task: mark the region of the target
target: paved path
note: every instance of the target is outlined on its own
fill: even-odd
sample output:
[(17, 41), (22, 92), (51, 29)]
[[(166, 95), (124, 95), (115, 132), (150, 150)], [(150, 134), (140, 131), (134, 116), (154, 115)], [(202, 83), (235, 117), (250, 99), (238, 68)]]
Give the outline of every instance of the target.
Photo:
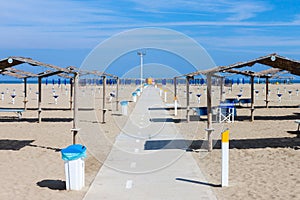
[(117, 138), (114, 146), (112, 150), (84, 198), (85, 200), (106, 199), (112, 200), (127, 199), (135, 199), (139, 200), (154, 199), (172, 200), (177, 199), (216, 199), (191, 154), (184, 150), (187, 146), (183, 138), (174, 125), (170, 120), (171, 116), (163, 109), (164, 105), (159, 95), (159, 90), (153, 87), (149, 87), (144, 90), (121, 133)]

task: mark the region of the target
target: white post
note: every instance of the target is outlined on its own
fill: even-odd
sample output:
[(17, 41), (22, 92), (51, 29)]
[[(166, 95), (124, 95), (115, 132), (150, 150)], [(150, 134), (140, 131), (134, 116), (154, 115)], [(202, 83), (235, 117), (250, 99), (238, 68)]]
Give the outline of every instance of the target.
[(228, 129), (223, 132), (222, 133), (222, 177), (221, 182), (222, 187), (224, 187), (228, 186), (229, 172), (229, 131)]
[(162, 94), (162, 90), (161, 88), (159, 92), (161, 93), (159, 93), (161, 98)]
[(164, 102), (167, 102), (167, 91), (164, 91)]

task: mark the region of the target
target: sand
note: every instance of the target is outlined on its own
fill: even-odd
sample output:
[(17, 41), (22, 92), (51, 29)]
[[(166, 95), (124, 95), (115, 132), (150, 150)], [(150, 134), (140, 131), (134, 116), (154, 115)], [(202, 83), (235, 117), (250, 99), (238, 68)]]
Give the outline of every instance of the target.
[[(59, 95), (58, 104), (53, 103), (52, 85), (43, 86), (43, 108), (48, 108), (42, 112), (43, 122), (37, 123), (37, 114), (36, 85), (30, 85), (31, 91), (28, 97), (28, 108), (20, 121), (15, 113), (0, 113), (1, 130), (0, 151), (0, 173), (1, 177), (0, 199), (82, 199), (111, 149), (115, 139), (128, 118), (120, 115), (121, 108), (116, 112), (114, 101), (109, 102), (109, 92), (116, 89), (110, 85), (107, 90), (107, 104), (106, 123), (102, 125), (102, 97), (98, 87), (80, 87), (80, 125), (81, 131), (77, 141), (87, 146), (88, 152), (86, 160), (86, 186), (80, 191), (65, 191), (65, 183), (64, 164), (59, 151), (72, 143), (72, 113), (69, 109), (69, 90), (66, 94), (65, 86), (54, 86), (55, 91)], [(219, 199), (300, 199), (300, 139), (297, 134), (297, 124), (293, 122), (299, 118), (300, 109), (299, 105), (300, 95), (296, 97), (296, 89), (300, 89), (300, 85), (295, 84), (291, 85), (269, 85), (271, 90), (269, 108), (265, 108), (263, 85), (258, 85), (254, 87), (260, 91), (256, 99), (255, 122), (249, 122), (250, 111), (246, 104), (237, 109), (237, 116), (234, 123), (213, 124), (216, 129), (213, 135), (215, 141), (219, 141), (221, 129), (230, 128), (230, 172), (229, 187), (223, 188), (219, 187), (221, 174), (221, 153), (218, 142), (215, 143), (213, 152), (207, 153), (203, 146), (197, 145), (206, 139), (206, 121), (196, 121), (176, 123), (176, 125), (186, 139), (196, 141), (191, 151), (187, 152), (193, 155)], [(0, 101), (1, 107), (19, 108), (23, 107), (23, 85), (0, 85), (0, 92), (5, 92), (5, 99)], [(202, 93), (200, 106), (205, 106), (205, 94), (204, 87), (191, 86), (191, 106), (199, 106), (195, 94)], [(243, 87), (243, 97), (250, 97), (250, 85), (234, 85), (231, 92), (225, 87), (226, 97), (235, 97)], [(131, 100), (131, 93), (137, 87), (133, 85), (120, 88), (120, 100)], [(179, 103), (185, 107), (184, 85), (179, 87)], [(173, 103), (173, 87), (169, 85), (165, 88), (168, 92), (168, 104)], [(217, 104), (219, 96), (218, 87), (214, 87), (215, 98), (213, 103)], [(14, 88), (17, 96), (13, 105), (8, 94), (13, 93)], [(177, 119), (185, 119), (185, 110), (179, 110)], [(280, 103), (277, 99), (277, 87), (283, 95)], [(136, 104), (129, 102), (129, 114)], [(293, 90), (291, 100), (288, 94), (288, 90)], [(88, 131), (92, 127), (95, 131)], [(170, 114), (175, 113), (171, 109)]]

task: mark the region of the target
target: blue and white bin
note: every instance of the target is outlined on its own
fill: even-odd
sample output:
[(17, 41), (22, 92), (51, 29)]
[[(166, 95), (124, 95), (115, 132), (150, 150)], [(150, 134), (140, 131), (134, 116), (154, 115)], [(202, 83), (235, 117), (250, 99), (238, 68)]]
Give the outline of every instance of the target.
[(122, 101), (120, 102), (122, 110), (122, 115), (127, 116), (128, 115), (127, 111), (128, 105), (128, 101)]
[(136, 92), (138, 97), (139, 96), (141, 95), (141, 89), (137, 89)]
[(136, 102), (137, 100), (137, 93), (135, 92), (132, 93), (132, 98), (133, 102)]
[(85, 183), (85, 175), (84, 170), (85, 172), (85, 167), (84, 158), (86, 158), (86, 147), (79, 144), (74, 144), (76, 145), (71, 145), (66, 148), (61, 150), (62, 158), (64, 161), (65, 170), (66, 182), (66, 189), (69, 190), (80, 190), (84, 187)]

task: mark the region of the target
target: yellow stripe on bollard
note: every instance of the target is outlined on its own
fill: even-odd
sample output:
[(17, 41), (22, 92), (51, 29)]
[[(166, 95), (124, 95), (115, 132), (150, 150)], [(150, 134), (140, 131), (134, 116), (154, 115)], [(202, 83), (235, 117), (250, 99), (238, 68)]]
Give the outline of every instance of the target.
[(228, 144), (229, 140), (229, 130), (225, 130), (222, 134), (222, 142), (227, 142)]

